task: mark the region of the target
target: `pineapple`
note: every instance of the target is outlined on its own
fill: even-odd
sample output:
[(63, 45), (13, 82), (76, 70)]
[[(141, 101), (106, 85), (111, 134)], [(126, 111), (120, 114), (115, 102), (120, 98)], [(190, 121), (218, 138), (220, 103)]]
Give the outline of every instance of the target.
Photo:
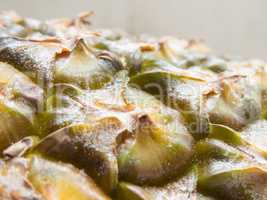
[(90, 25), (90, 13), (83, 13), (73, 19), (59, 19), (42, 22), (37, 20), (22, 17), (13, 12), (3, 12), (0, 16), (0, 180), (0, 199), (37, 200), (176, 200), (267, 200), (267, 65), (262, 61), (242, 61), (213, 55), (210, 49), (200, 41), (168, 37), (157, 38), (142, 36), (133, 36), (121, 31), (93, 29)]

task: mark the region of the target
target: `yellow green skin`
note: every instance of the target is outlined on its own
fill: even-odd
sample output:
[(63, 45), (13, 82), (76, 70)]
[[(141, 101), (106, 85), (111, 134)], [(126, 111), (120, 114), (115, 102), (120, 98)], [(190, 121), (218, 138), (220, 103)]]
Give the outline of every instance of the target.
[(267, 186), (267, 170), (266, 166), (262, 165), (260, 161), (262, 158), (262, 151), (258, 150), (252, 145), (243, 140), (239, 137), (239, 133), (236, 132), (227, 127), (220, 125), (211, 125), (211, 129), (210, 139), (199, 141), (196, 147), (196, 157), (198, 164), (198, 169), (199, 175), (197, 188), (200, 193), (219, 199), (241, 200), (246, 199), (257, 199), (262, 200), (267, 198), (266, 188)]
[(58, 84), (54, 84), (49, 90), (49, 94), (46, 99), (46, 109), (42, 112), (38, 113), (36, 121), (37, 121), (39, 132), (42, 133), (42, 136), (46, 136), (51, 133), (59, 129), (74, 123), (81, 123), (85, 121), (86, 117), (86, 109), (77, 99), (84, 97), (84, 91), (77, 87), (73, 85), (64, 83), (60, 83)]
[(0, 62), (0, 149), (1, 151), (12, 143), (16, 142), (26, 136), (39, 134), (35, 128), (36, 124), (35, 123), (36, 112), (40, 107), (42, 103), (42, 95), (43, 91), (27, 77), (25, 75), (18, 71), (10, 65)]
[[(203, 106), (198, 98), (200, 96), (196, 94), (199, 93), (199, 86), (200, 86), (206, 83), (206, 81), (200, 77), (190, 74), (182, 72), (176, 73), (177, 72), (166, 71), (159, 69), (152, 70), (147, 72), (141, 73), (131, 77), (130, 84), (137, 85), (149, 93), (157, 97), (167, 105), (179, 111), (183, 116), (185, 120), (188, 129), (193, 135), (196, 139), (202, 138), (206, 136), (208, 131), (208, 121), (207, 114), (201, 106)], [(185, 95), (177, 94), (175, 93), (176, 89), (176, 87), (180, 85), (187, 90)], [(190, 95), (193, 91), (194, 95)]]
[(261, 98), (262, 104), (262, 117), (265, 119), (267, 119), (267, 65), (265, 65), (262, 69), (261, 73), (259, 74), (260, 80), (261, 94), (262, 100)]
[(263, 108), (262, 117), (267, 120), (267, 105), (266, 107), (267, 103), (267, 91), (265, 92), (266, 94), (265, 95), (265, 99), (263, 99)]
[(44, 159), (38, 156), (32, 156), (30, 159), (30, 165), (29, 169), (28, 178), (31, 183), (36, 190), (43, 196), (45, 200), (55, 199), (60, 200), (72, 200), (76, 199), (83, 200), (110, 200), (96, 185), (91, 178), (79, 170), (68, 164), (64, 164), (59, 162), (55, 162)]
[(38, 124), (40, 124), (39, 129), (43, 136), (45, 136), (59, 129), (74, 123), (80, 123), (85, 121), (86, 115), (86, 114), (80, 106), (70, 97), (66, 95), (62, 95), (58, 94), (59, 95), (53, 95), (48, 98), (46, 103), (47, 107), (45, 112), (39, 113), (37, 117)]
[(205, 194), (213, 196), (219, 199), (240, 200), (263, 200), (267, 198), (267, 194), (266, 190), (267, 184), (267, 171), (256, 167), (249, 168), (237, 170), (234, 170), (213, 175), (209, 177), (199, 179), (198, 184), (198, 190)]
[(214, 88), (219, 87), (221, 91), (217, 91), (214, 89), (216, 94), (206, 98), (206, 101), (211, 103), (216, 102), (216, 106), (207, 106), (208, 102), (205, 106), (205, 109), (208, 109), (209, 116), (210, 122), (217, 124), (222, 124), (230, 127), (236, 130), (240, 130), (250, 123), (256, 120), (260, 117), (261, 109), (261, 93), (260, 89), (256, 84), (252, 84), (253, 78), (239, 75), (232, 75), (234, 76), (225, 77), (216, 81), (217, 83), (214, 84)]
[(124, 88), (122, 89), (121, 83), (115, 83), (118, 82), (124, 82), (122, 81), (118, 81), (115, 76), (113, 84), (108, 86), (101, 89), (88, 91), (89, 90), (83, 90), (76, 86), (71, 84), (65, 83), (61, 83), (55, 84), (53, 88), (51, 88), (51, 95), (47, 98), (46, 103), (46, 110), (38, 115), (38, 124), (40, 124), (40, 131), (43, 135), (47, 135), (59, 129), (67, 126), (72, 124), (83, 123), (90, 123), (94, 122), (98, 119), (103, 117), (103, 115), (110, 116), (117, 116), (117, 113), (127, 115), (126, 111), (131, 111), (131, 106), (124, 102), (122, 95)]
[(120, 122), (115, 118), (105, 118), (91, 125), (87, 124), (81, 124), (71, 125), (61, 129), (47, 136), (34, 148), (34, 152), (40, 153), (63, 161), (70, 162), (80, 169), (84, 169), (86, 173), (90, 175), (100, 186), (106, 193), (111, 193), (116, 187), (118, 180), (118, 169), (116, 157), (113, 153), (113, 146), (116, 141), (116, 136), (121, 128)]
[(192, 150), (193, 146), (193, 142), (190, 135), (177, 133), (169, 133), (155, 125), (147, 115), (140, 118), (141, 124), (135, 131), (135, 135), (131, 146), (126, 145), (121, 147), (117, 156), (118, 160), (119, 170), (121, 179), (127, 181), (138, 184), (144, 185), (157, 185), (162, 184), (176, 176), (183, 171), (183, 169), (189, 162), (193, 153)]
[(63, 54), (63, 55), (59, 57), (56, 61), (55, 75), (55, 83), (71, 83), (75, 85), (79, 86), (85, 89), (99, 89), (109, 82), (113, 81), (113, 77), (117, 71), (121, 70), (122, 66), (115, 59), (108, 54), (104, 56), (97, 57), (93, 51), (86, 44), (83, 40), (79, 40), (76, 45), (71, 52), (67, 56)]
[(0, 47), (1, 45), (0, 54), (0, 61), (5, 62), (10, 64), (20, 71), (26, 74), (30, 78), (37, 84), (41, 87), (48, 88), (50, 85), (53, 78), (53, 70), (52, 70), (55, 58), (57, 53), (64, 52), (66, 50), (62, 44), (55, 42), (43, 42), (42, 40), (38, 41), (22, 39), (23, 38), (8, 37), (4, 37), (0, 39)]
[(157, 185), (164, 183), (178, 174), (182, 172), (184, 167), (188, 164), (193, 153), (193, 139), (184, 126), (182, 118), (178, 112), (172, 109), (168, 108), (154, 97), (142, 91), (129, 87), (125, 92), (125, 98), (143, 112), (136, 116), (136, 124), (132, 131), (126, 131), (121, 134), (124, 141), (118, 144), (117, 149), (117, 156), (120, 176), (122, 180), (134, 183), (141, 184)]
[(208, 138), (212, 138), (220, 140), (228, 144), (236, 146), (243, 145), (245, 145), (245, 141), (241, 139), (240, 133), (226, 126), (218, 124), (210, 124), (209, 127), (210, 127), (209, 130), (210, 131), (208, 137)]
[[(244, 129), (242, 132), (238, 132), (231, 128), (223, 125), (217, 124), (210, 124), (209, 127), (210, 132), (207, 138), (212, 139), (218, 140), (223, 142), (226, 144), (230, 145), (230, 146), (239, 150), (242, 151), (247, 154), (258, 159), (267, 159), (267, 154), (266, 150), (262, 145), (262, 143), (256, 140), (253, 140), (253, 136), (245, 136), (249, 133), (246, 132), (257, 131), (260, 133), (266, 129), (261, 130), (261, 126), (260, 128), (261, 123), (267, 123), (263, 120), (260, 120), (255, 122), (256, 123), (251, 125), (250, 130), (248, 126), (248, 130)], [(265, 139), (265, 135), (261, 135), (263, 137), (259, 136), (256, 137), (261, 137), (263, 141)], [(256, 127), (256, 130), (252, 130), (255, 129)]]
[(118, 200), (153, 200), (153, 199), (150, 194), (145, 191), (140, 187), (132, 184), (130, 183), (122, 182), (120, 183), (119, 183), (117, 188), (116, 191), (115, 199)]
[(92, 179), (79, 169), (73, 167), (72, 165), (50, 160), (35, 154), (36, 155), (31, 154), (24, 158), (15, 158), (0, 162), (0, 186), (1, 190), (0, 194), (0, 198), (6, 200), (23, 199), (46, 200), (81, 200), (110, 200), (110, 198), (103, 193), (97, 186)]
[(24, 137), (27, 136), (35, 134), (35, 132), (32, 123), (24, 116), (15, 110), (13, 110), (0, 102), (0, 150), (2, 151), (6, 148), (13, 143), (18, 141)]
[(242, 128), (248, 123), (259, 118), (260, 116), (260, 91), (258, 87), (249, 83), (249, 78), (241, 76), (235, 75), (228, 77), (224, 77), (220, 79), (213, 74), (209, 74), (204, 70), (200, 71), (207, 74), (206, 77), (193, 71), (177, 70), (164, 65), (151, 67), (152, 69), (142, 72), (132, 77), (130, 83), (138, 86), (149, 93), (158, 97), (166, 104), (180, 111), (183, 115), (188, 125), (189, 130), (193, 133), (194, 137), (198, 139), (205, 137), (208, 132), (208, 122), (226, 125), (238, 130)]
[[(80, 125), (71, 125), (65, 128), (59, 130), (46, 137), (36, 148), (39, 151), (59, 159), (70, 162), (81, 168), (85, 169), (107, 193), (111, 192), (116, 187), (118, 175), (117, 157), (111, 152), (116, 152), (116, 149), (109, 148), (108, 140), (94, 143), (92, 139), (98, 135), (104, 138), (107, 133), (112, 137), (110, 141), (115, 141), (116, 136), (121, 133), (110, 134), (109, 132), (103, 133), (99, 130), (105, 129), (106, 125), (109, 126), (113, 124), (100, 124), (100, 127), (94, 129), (94, 121), (87, 124), (80, 123)], [(118, 117), (114, 111), (122, 113), (131, 115), (132, 107), (136, 107), (143, 113), (152, 113), (148, 115), (153, 118), (154, 124), (149, 128), (157, 130), (152, 133), (148, 133), (144, 141), (153, 148), (159, 148), (158, 155), (162, 155), (162, 163), (166, 166), (171, 163), (179, 169), (189, 161), (192, 154), (192, 149), (193, 141), (192, 137), (188, 134), (179, 117), (179, 113), (174, 110), (168, 109), (161, 103), (153, 97), (141, 91), (131, 88), (122, 88), (119, 94), (120, 100), (118, 105), (114, 105), (104, 104), (109, 101), (103, 101), (101, 105), (103, 110), (107, 107), (114, 112), (109, 113), (116, 118)], [(170, 174), (166, 174), (160, 164), (156, 166), (162, 171), (157, 179), (161, 179), (165, 181), (170, 178), (172, 173), (176, 174), (177, 172), (173, 170), (173, 166), (166, 167)], [(149, 173), (149, 164), (140, 167), (140, 173), (145, 170)], [(154, 181), (151, 177), (151, 184), (158, 184), (161, 180)], [(67, 100), (63, 105), (67, 108), (70, 105)], [(158, 125), (162, 127), (155, 127), (154, 123)], [(73, 114), (75, 109), (70, 109)], [(132, 106), (128, 106), (128, 100)], [(134, 112), (132, 118), (136, 118)], [(120, 124), (118, 118), (116, 124)], [(157, 140), (153, 143), (153, 137)], [(155, 175), (151, 174), (149, 176), (153, 177)], [(178, 161), (179, 164), (173, 164)], [(153, 135), (151, 140), (150, 134)], [(79, 117), (83, 117), (82, 113)], [(157, 162), (154, 158), (153, 162)], [(69, 108), (76, 108), (71, 106)], [(148, 102), (150, 106), (147, 106)]]
[[(238, 132), (226, 126), (218, 124), (210, 124), (209, 128), (210, 132), (208, 136), (208, 138), (215, 139), (222, 141), (227, 144), (228, 144), (245, 152), (252, 155), (252, 157), (258, 157), (262, 159), (267, 159), (267, 153), (266, 149), (261, 146), (257, 141), (245, 137), (245, 132)], [(262, 139), (264, 140), (265, 139), (265, 135), (263, 135)], [(262, 121), (258, 121), (259, 124)], [(256, 123), (255, 121), (255, 125), (257, 125), (257, 121)], [(261, 136), (256, 136), (259, 137)]]
[(160, 186), (141, 186), (135, 185), (131, 183), (125, 182), (120, 182), (117, 188), (115, 197), (117, 197), (116, 199), (130, 200), (134, 199), (141, 200), (169, 200), (186, 199), (193, 200), (199, 197), (200, 195), (196, 190), (197, 176), (197, 172), (196, 167), (190, 167), (186, 171), (186, 172), (181, 175), (177, 177), (172, 181)]

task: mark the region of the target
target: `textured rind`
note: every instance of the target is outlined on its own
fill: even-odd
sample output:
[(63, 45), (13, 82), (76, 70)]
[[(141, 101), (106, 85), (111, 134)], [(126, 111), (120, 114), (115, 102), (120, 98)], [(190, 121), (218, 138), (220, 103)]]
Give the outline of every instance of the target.
[(14, 12), (0, 12), (0, 199), (11, 200), (143, 200), (267, 200), (267, 65), (264, 61), (254, 60), (244, 61), (213, 55), (211, 50), (200, 41), (171, 37), (134, 36), (119, 30), (95, 29), (90, 26), (91, 12), (85, 12), (72, 19), (57, 19), (42, 22), (34, 19), (21, 17)]

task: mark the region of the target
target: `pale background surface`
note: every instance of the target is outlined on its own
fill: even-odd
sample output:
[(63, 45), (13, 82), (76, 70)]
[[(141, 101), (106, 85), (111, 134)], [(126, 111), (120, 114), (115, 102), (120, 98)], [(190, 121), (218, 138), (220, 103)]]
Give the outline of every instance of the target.
[(82, 11), (91, 10), (95, 11), (96, 15), (93, 19), (94, 25), (98, 27), (107, 27), (122, 28), (133, 33), (150, 33), (160, 35), (166, 34), (177, 36), (184, 36), (188, 38), (195, 37), (205, 39), (212, 48), (216, 49), (219, 54), (227, 54), (239, 55), (246, 58), (259, 58), (267, 60), (267, 0), (0, 0), (0, 10), (7, 10), (11, 9), (15, 10), (22, 15), (45, 19), (56, 17), (71, 17)]

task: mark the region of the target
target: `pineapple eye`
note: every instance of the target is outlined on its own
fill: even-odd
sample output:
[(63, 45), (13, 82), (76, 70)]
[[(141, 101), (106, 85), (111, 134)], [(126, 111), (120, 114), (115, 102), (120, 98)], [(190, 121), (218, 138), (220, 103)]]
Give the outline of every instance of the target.
[(104, 119), (97, 121), (93, 124), (81, 124), (71, 125), (61, 129), (47, 136), (35, 147), (34, 151), (38, 153), (38, 152), (63, 161), (72, 163), (79, 168), (84, 170), (89, 175), (95, 179), (96, 181), (105, 192), (110, 193), (114, 190), (118, 181), (118, 169), (114, 146), (116, 142), (116, 138), (123, 127), (119, 120), (115, 118), (104, 118)]
[(68, 200), (77, 199), (88, 200), (93, 199), (106, 200), (110, 200), (96, 185), (94, 181), (83, 172), (72, 166), (68, 164), (64, 164), (59, 162), (55, 162), (41, 158), (37, 156), (33, 156), (30, 160), (29, 172), (28, 177), (35, 189), (45, 198), (64, 199)]
[(192, 156), (192, 151), (193, 143), (190, 136), (183, 133), (173, 132), (168, 132), (167, 127), (157, 127), (148, 115), (143, 115), (138, 120), (138, 124), (133, 133), (132, 143), (125, 141), (124, 147), (120, 148), (118, 154), (118, 162), (120, 175), (122, 179), (128, 181), (139, 184), (157, 185), (161, 184), (178, 175), (186, 165)]
[(72, 51), (67, 55), (63, 54), (62, 56), (59, 55), (55, 65), (56, 65), (55, 72), (55, 82), (60, 83), (71, 83), (86, 89), (98, 89), (104, 87), (108, 83), (113, 81), (113, 77), (117, 71), (123, 69), (120, 62), (116, 57), (112, 57), (110, 53), (103, 53), (99, 54), (99, 55), (87, 46), (83, 40), (79, 40), (76, 44)]
[(26, 76), (22, 73), (17, 70), (10, 65), (5, 63), (0, 63), (0, 80), (1, 84), (0, 89), (0, 150), (3, 150), (13, 143), (16, 142), (26, 136), (38, 134), (37, 130), (35, 128), (36, 113), (42, 108), (43, 102), (43, 90), (35, 84)]

